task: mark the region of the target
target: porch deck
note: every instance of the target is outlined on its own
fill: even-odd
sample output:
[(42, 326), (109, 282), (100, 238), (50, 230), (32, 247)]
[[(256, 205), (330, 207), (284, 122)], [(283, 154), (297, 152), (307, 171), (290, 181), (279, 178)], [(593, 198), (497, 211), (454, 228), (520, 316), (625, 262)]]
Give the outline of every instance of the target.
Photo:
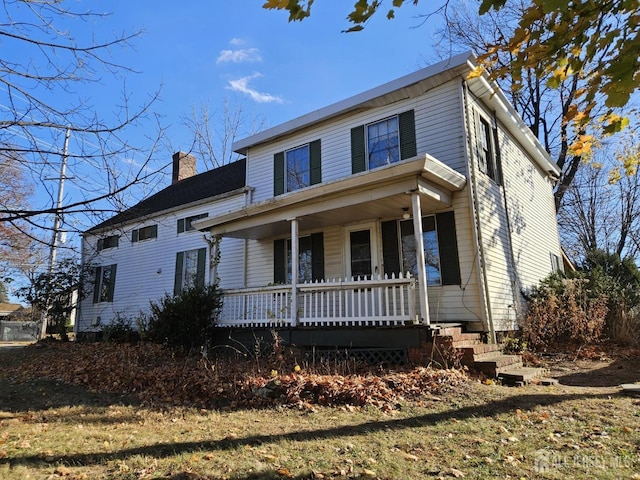
[[(419, 324), (416, 308), (416, 279), (409, 274), (397, 276), (394, 275), (369, 279), (357, 278), (330, 280), (298, 284), (295, 289), (290, 285), (283, 285), (225, 290), (223, 307), (217, 326), (222, 327), (245, 327), (249, 328), (282, 327), (387, 327)], [(293, 296), (295, 290), (296, 296), (295, 303)], [(294, 304), (298, 307), (293, 311)]]

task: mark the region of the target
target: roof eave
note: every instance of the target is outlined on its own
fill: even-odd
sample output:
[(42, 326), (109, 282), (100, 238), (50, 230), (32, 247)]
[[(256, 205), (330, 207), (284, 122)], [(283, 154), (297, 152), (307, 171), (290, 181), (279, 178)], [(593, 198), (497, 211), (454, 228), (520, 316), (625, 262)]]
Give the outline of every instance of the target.
[[(394, 80), (351, 97), (309, 113), (271, 128), (232, 143), (232, 150), (240, 154), (247, 155), (249, 148), (287, 134), (300, 130), (309, 126), (358, 109), (371, 106), (371, 102), (425, 81), (431, 80), (425, 91), (450, 80), (461, 72), (469, 69), (470, 62), (475, 62), (475, 55), (471, 52), (465, 52)], [(388, 103), (398, 101), (397, 97), (393, 96)], [(374, 106), (380, 106), (379, 102)]]

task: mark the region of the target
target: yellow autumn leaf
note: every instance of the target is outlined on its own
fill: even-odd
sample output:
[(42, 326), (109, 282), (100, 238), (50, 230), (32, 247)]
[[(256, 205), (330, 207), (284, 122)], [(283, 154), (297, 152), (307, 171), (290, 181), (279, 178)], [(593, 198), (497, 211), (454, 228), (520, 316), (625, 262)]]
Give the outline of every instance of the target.
[(484, 71), (485, 71), (483, 66), (476, 66), (467, 76), (468, 80), (481, 77)]
[(263, 4), (263, 8), (268, 9), (284, 9), (288, 6), (289, 2), (289, 0), (268, 0)]
[(610, 184), (614, 184), (618, 182), (622, 177), (621, 173), (619, 168), (615, 168), (611, 169), (609, 173), (608, 183)]

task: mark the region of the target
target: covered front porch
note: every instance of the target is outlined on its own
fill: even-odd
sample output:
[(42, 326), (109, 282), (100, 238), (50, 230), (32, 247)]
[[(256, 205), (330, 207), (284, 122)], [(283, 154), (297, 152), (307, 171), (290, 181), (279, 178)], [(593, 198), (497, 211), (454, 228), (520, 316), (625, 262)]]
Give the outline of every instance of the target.
[[(403, 270), (402, 262), (387, 253), (389, 240), (406, 242), (406, 237), (400, 237), (400, 223), (411, 228), (414, 264), (425, 266), (424, 216), (453, 209), (453, 193), (464, 189), (466, 178), (427, 154), (421, 156), (331, 182), (322, 183), (264, 201), (253, 203), (225, 215), (199, 221), (195, 225), (199, 230), (208, 231), (215, 237), (227, 236), (266, 243), (273, 240), (272, 256), (264, 255), (261, 261), (272, 262), (274, 271), (283, 263), (285, 272), (261, 286), (242, 286), (225, 289), (223, 310), (218, 325), (225, 327), (387, 327), (430, 324), (428, 293), (428, 268), (416, 268), (414, 273)], [(311, 244), (319, 234), (322, 258), (316, 253), (312, 256), (300, 243), (311, 235)], [(338, 247), (332, 241), (331, 252), (326, 252), (322, 232), (340, 231), (340, 243)], [(218, 277), (213, 265), (210, 278)], [(313, 278), (304, 277), (314, 267)], [(278, 256), (278, 245), (282, 246), (284, 253)], [(219, 252), (211, 251), (212, 258)]]

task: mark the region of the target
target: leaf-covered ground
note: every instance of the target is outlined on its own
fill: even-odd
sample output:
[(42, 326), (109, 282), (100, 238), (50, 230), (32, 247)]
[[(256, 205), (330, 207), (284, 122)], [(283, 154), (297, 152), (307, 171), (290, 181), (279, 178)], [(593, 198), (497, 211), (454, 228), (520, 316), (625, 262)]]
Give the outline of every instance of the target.
[(263, 360), (264, 365), (260, 369), (257, 361), (229, 358), (209, 360), (201, 356), (179, 357), (159, 345), (145, 343), (133, 344), (98, 343), (87, 344), (47, 342), (26, 347), (31, 350), (30, 361), (14, 367), (7, 366), (3, 374), (15, 381), (43, 378), (59, 380), (67, 384), (84, 386), (93, 392), (113, 394), (126, 394), (149, 406), (180, 406), (206, 408), (260, 407), (283, 404), (311, 408), (315, 405), (328, 405), (375, 406), (390, 412), (398, 402), (419, 399), (429, 395), (437, 395), (468, 380), (466, 373), (460, 370), (434, 369), (423, 367), (391, 371), (378, 371), (360, 368), (361, 372), (346, 375), (313, 373), (292, 362), (276, 358)]
[(505, 387), (457, 372), (417, 368), (404, 371), (357, 370), (346, 364), (342, 375), (325, 375), (330, 369), (310, 371), (303, 364), (298, 372), (290, 358), (275, 356), (252, 361), (206, 361), (202, 358), (180, 358), (156, 346), (101, 344), (53, 344), (0, 350), (0, 476), (1, 480), (59, 479), (72, 480), (208, 480), (353, 479), (414, 480), (418, 478), (462, 479), (640, 479), (640, 398), (622, 394), (619, 383), (640, 381), (640, 358), (635, 351), (613, 357), (606, 349), (584, 349), (542, 358), (560, 383), (555, 386), (532, 385), (522, 388)]

